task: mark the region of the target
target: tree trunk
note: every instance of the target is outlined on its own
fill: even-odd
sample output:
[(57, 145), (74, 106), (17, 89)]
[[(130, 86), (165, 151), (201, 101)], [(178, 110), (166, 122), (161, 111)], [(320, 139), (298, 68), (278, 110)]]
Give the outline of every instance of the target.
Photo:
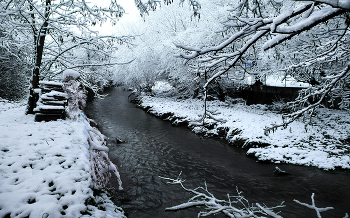
[(35, 46), (36, 50), (35, 56), (35, 63), (32, 76), (30, 91), (30, 93), (28, 101), (28, 105), (26, 113), (28, 114), (32, 114), (34, 113), (34, 109), (39, 98), (39, 97), (38, 93), (35, 93), (35, 89), (39, 88), (39, 82), (40, 68), (41, 66), (44, 47), (45, 39), (47, 31), (48, 23), (48, 19), (50, 15), (50, 9), (51, 0), (46, 0), (45, 19), (43, 24), (40, 29), (36, 32), (34, 39)]

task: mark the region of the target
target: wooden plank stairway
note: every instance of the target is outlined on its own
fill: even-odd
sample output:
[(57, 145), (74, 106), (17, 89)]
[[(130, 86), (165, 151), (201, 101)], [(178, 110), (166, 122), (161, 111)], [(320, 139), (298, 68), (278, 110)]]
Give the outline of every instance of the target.
[(56, 82), (52, 81), (39, 81), (40, 89), (36, 90), (36, 91), (40, 96), (35, 109), (34, 108), (35, 116), (35, 121), (50, 121), (60, 119), (65, 119), (65, 108), (68, 103), (68, 95), (64, 91), (63, 87), (63, 83)]

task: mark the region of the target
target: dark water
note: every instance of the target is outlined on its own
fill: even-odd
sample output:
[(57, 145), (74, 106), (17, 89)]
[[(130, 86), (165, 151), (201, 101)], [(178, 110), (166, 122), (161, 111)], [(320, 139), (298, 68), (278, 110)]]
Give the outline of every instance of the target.
[[(316, 212), (293, 202), (293, 198), (311, 205), (311, 194), (315, 193), (316, 207), (332, 207), (336, 209), (321, 213), (322, 217), (344, 217), (346, 212), (350, 214), (350, 173), (341, 171), (329, 172), (310, 167), (305, 167), (282, 164), (278, 166), (290, 174), (285, 176), (275, 176), (273, 172), (276, 164), (266, 163), (257, 163), (253, 157), (247, 157), (242, 149), (230, 146), (225, 141), (199, 137), (184, 127), (173, 127), (170, 123), (157, 118), (136, 107), (127, 101), (128, 93), (119, 89), (110, 90), (106, 99), (97, 99), (90, 103), (86, 110), (87, 115), (98, 123), (101, 131), (109, 138), (110, 158), (118, 165), (122, 178), (125, 191), (115, 193), (115, 199), (118, 205), (122, 207), (130, 218), (155, 217), (163, 218), (182, 217), (197, 217), (197, 213), (205, 208), (195, 208), (174, 212), (164, 210), (165, 208), (186, 202), (192, 196), (178, 185), (169, 185), (158, 176), (174, 178), (175, 179), (182, 170), (182, 178), (187, 180), (183, 184), (189, 188), (195, 188), (206, 183), (210, 192), (220, 199), (226, 199), (227, 194), (236, 195), (236, 187), (252, 203), (258, 203), (273, 206), (279, 205), (283, 200), (286, 207), (278, 209), (283, 217), (317, 217)], [(117, 143), (115, 138), (122, 139), (125, 143)], [(225, 217), (221, 214), (214, 217)]]

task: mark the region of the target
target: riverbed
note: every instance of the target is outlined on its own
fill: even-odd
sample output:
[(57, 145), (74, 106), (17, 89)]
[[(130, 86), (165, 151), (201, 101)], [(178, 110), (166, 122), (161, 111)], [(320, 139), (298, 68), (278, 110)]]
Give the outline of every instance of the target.
[[(255, 158), (246, 156), (245, 151), (240, 148), (228, 144), (224, 140), (200, 137), (185, 127), (175, 127), (168, 122), (149, 114), (128, 101), (129, 93), (120, 89), (112, 89), (104, 99), (96, 99), (88, 104), (86, 111), (87, 115), (98, 123), (100, 130), (108, 137), (109, 155), (112, 161), (118, 165), (122, 178), (124, 188), (123, 192), (113, 191), (114, 199), (116, 204), (124, 209), (128, 217), (197, 217), (197, 213), (205, 208), (193, 208), (176, 212), (166, 211), (164, 209), (185, 202), (192, 196), (178, 185), (171, 185), (158, 176), (176, 178), (181, 171), (184, 184), (187, 188), (195, 188), (206, 183), (210, 192), (220, 199), (226, 199), (227, 194), (236, 195), (238, 188), (250, 203), (257, 203), (264, 204), (270, 207), (278, 205), (284, 201), (286, 206), (277, 210), (281, 211), (280, 215), (284, 217), (316, 217), (315, 211), (295, 203), (293, 198), (305, 203), (311, 204), (311, 194), (315, 193), (316, 207), (334, 207), (335, 209), (322, 213), (323, 217), (344, 217), (346, 212), (350, 214), (350, 173), (345, 171), (325, 171), (312, 167), (306, 167), (283, 164), (265, 163), (257, 162)], [(276, 166), (288, 173), (288, 175), (278, 176), (273, 173)], [(222, 214), (214, 217), (224, 217)]]

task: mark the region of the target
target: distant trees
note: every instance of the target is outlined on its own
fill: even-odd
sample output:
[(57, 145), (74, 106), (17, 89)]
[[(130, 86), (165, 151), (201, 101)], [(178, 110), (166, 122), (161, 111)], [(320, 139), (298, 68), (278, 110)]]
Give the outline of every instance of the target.
[[(107, 36), (102, 36), (91, 29), (92, 26), (101, 25), (105, 22), (109, 21), (116, 25), (118, 19), (124, 14), (124, 10), (115, 0), (111, 0), (109, 7), (92, 6), (84, 0), (69, 0), (65, 1), (51, 0), (42, 0), (38, 1), (28, 0), (24, 1), (20, 0), (5, 0), (0, 3), (0, 17), (1, 47), (8, 51), (11, 50), (9, 44), (15, 42), (16, 46), (25, 48), (26, 54), (26, 60), (31, 66), (32, 72), (29, 98), (28, 103), (27, 113), (32, 113), (38, 98), (36, 91), (39, 84), (39, 79), (53, 79), (65, 69), (74, 69), (82, 72), (81, 69), (102, 73), (104, 75), (111, 73), (97, 68), (120, 64), (111, 55), (117, 44), (129, 42), (130, 37)], [(162, 2), (152, 0), (144, 1), (135, 0), (135, 4), (139, 9), (142, 16), (146, 14), (151, 10), (155, 10)], [(199, 16), (199, 10), (200, 6), (196, 0), (188, 0), (193, 11), (193, 16)], [(94, 76), (89, 76), (84, 77), (88, 80), (93, 80)], [(163, 2), (168, 5), (174, 1), (167, 0)], [(181, 4), (185, 0), (180, 0)]]
[[(125, 24), (125, 28), (119, 30), (136, 36), (132, 44), (127, 48), (125, 46), (116, 51), (115, 55), (126, 60), (136, 58), (131, 64), (115, 67), (116, 76), (116, 80), (139, 90), (150, 90), (156, 80), (166, 80), (177, 89), (175, 91), (183, 96), (190, 97), (196, 94), (196, 91), (199, 86), (196, 79), (197, 75), (190, 70), (189, 66), (183, 65), (183, 60), (173, 57), (177, 50), (174, 42), (181, 44), (187, 43), (202, 44), (211, 44), (221, 38), (220, 34), (215, 33), (215, 30), (220, 29), (222, 25), (217, 21), (223, 19), (227, 15), (226, 4), (219, 0), (205, 1), (201, 1), (200, 11), (196, 12), (197, 16), (195, 17), (192, 1), (184, 1), (178, 0), (167, 6), (158, 7), (155, 12), (148, 12), (148, 15), (144, 15), (144, 22), (139, 22), (131, 25)], [(199, 13), (202, 15), (199, 20)]]
[[(297, 109), (294, 113), (283, 116), (283, 123), (266, 128), (265, 133), (280, 127), (285, 127), (306, 112), (310, 113), (321, 104), (326, 95), (341, 97), (340, 108), (349, 108), (349, 97), (348, 78), (349, 74), (350, 38), (349, 30), (350, 20), (350, 5), (349, 1), (316, 0), (303, 3), (292, 1), (240, 0), (231, 11), (231, 15), (223, 23), (223, 40), (215, 46), (205, 45), (198, 47), (194, 47), (177, 44), (175, 45), (184, 51), (176, 56), (185, 60), (197, 72), (200, 77), (206, 77), (206, 81), (203, 87), (206, 101), (208, 86), (223, 75), (229, 72), (235, 80), (242, 80), (247, 74), (256, 75), (262, 72), (283, 71), (288, 75), (294, 76), (297, 80), (312, 84), (309, 89), (304, 90), (296, 100), (290, 104)], [(206, 117), (213, 117), (206, 110), (200, 122), (202, 123)]]

